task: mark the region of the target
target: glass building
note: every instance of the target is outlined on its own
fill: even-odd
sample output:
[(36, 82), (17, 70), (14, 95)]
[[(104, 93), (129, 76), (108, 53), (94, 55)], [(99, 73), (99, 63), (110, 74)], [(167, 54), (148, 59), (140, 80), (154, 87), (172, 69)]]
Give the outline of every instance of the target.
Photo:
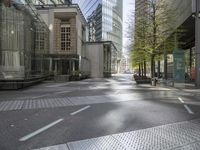
[(29, 4), (24, 3), (20, 1), (13, 1), (5, 0), (0, 2), (0, 86), (4, 82), (10, 82), (13, 86), (13, 82), (29, 82), (26, 80), (31, 80), (35, 78), (44, 77), (48, 72), (45, 66), (46, 62), (45, 60), (45, 56), (48, 52), (48, 44), (49, 46), (48, 40), (49, 30), (45, 23), (41, 20), (36, 12), (33, 7)]
[(32, 3), (35, 5), (42, 5), (40, 6), (47, 5), (52, 5), (56, 6), (57, 5), (61, 5), (65, 4), (68, 5), (72, 4), (72, 1), (70, 0), (32, 0)]
[(118, 51), (118, 59), (122, 58), (121, 57), (122, 47), (122, 27), (123, 5), (123, 1), (121, 0), (72, 0), (73, 3), (77, 3), (82, 11), (85, 17), (87, 18), (89, 31), (89, 41), (112, 41), (116, 47)]

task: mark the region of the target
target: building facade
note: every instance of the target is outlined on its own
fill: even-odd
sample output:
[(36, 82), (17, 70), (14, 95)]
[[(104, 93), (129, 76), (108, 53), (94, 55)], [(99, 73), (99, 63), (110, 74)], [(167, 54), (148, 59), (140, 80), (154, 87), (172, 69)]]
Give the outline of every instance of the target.
[(78, 3), (84, 15), (87, 19), (89, 30), (89, 41), (112, 41), (116, 47), (118, 51), (118, 59), (120, 60), (122, 52), (122, 26), (123, 6), (123, 1), (121, 0), (109, 0), (111, 1), (105, 0), (90, 0), (92, 1), (84, 0), (80, 1), (76, 0), (71, 1), (74, 3)]
[(91, 76), (92, 78), (96, 78), (111, 77), (112, 73), (113, 67), (115, 67), (115, 62), (113, 62), (115, 59), (116, 58), (115, 55), (117, 55), (117, 50), (113, 43), (110, 41), (104, 41), (102, 42), (87, 42), (85, 43), (86, 51), (86, 56), (90, 61), (90, 68)]
[(38, 5), (36, 7), (39, 13), (45, 22), (48, 26), (50, 31), (49, 38), (50, 47), (49, 48), (49, 53), (48, 57), (50, 62), (49, 65), (49, 70), (56, 76), (65, 76), (70, 78), (72, 76), (77, 75), (85, 73), (89, 74), (89, 63), (85, 56), (86, 56), (84, 46), (83, 46), (86, 41), (86, 21), (84, 17), (81, 13), (77, 5), (60, 5), (56, 6), (52, 5), (43, 5), (43, 7)]
[(49, 30), (48, 28), (41, 18), (37, 17), (39, 15), (32, 9), (31, 9), (29, 5), (20, 2), (2, 1), (0, 3), (0, 89), (7, 88), (21, 88), (26, 83), (31, 82), (37, 78), (42, 78), (48, 74), (48, 69), (47, 71), (45, 66), (46, 62), (44, 57), (48, 52), (48, 42)]
[[(195, 69), (200, 70), (196, 68), (195, 62), (197, 62), (195, 55), (196, 51), (195, 44), (195, 18), (197, 18), (193, 16), (192, 7), (193, 9), (193, 3), (195, 0), (194, 1), (190, 0), (173, 0), (171, 1), (165, 1), (166, 5), (167, 6), (171, 9), (173, 13), (176, 18), (174, 22), (172, 23), (174, 27), (174, 31), (172, 29), (172, 34), (172, 35), (176, 35), (174, 34), (173, 33), (177, 29), (179, 29), (184, 30), (180, 37), (179, 38), (178, 37), (176, 42), (182, 44), (178, 44), (178, 47), (174, 47), (174, 51), (178, 49), (182, 54), (183, 55), (184, 65), (185, 70), (184, 68), (185, 75), (183, 76), (184, 80), (184, 82), (194, 82), (195, 80)], [(173, 65), (177, 62), (170, 63), (170, 61), (168, 58), (168, 68), (170, 68), (171, 69), (167, 69), (168, 74), (171, 74), (170, 76), (168, 75), (168, 77), (175, 78), (176, 74), (175, 65)]]
[(71, 5), (72, 4), (72, 0), (33, 0), (29, 3), (31, 3), (35, 5), (42, 5), (40, 6), (47, 5), (55, 5), (53, 6), (60, 5)]

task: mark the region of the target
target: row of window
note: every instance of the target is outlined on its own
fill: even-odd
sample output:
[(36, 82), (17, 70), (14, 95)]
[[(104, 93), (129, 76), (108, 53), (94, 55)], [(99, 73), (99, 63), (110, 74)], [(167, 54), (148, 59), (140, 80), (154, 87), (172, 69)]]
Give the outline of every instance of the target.
[(71, 47), (70, 30), (71, 32), (70, 26), (66, 25), (62, 26), (61, 27), (61, 50), (64, 51), (70, 51)]

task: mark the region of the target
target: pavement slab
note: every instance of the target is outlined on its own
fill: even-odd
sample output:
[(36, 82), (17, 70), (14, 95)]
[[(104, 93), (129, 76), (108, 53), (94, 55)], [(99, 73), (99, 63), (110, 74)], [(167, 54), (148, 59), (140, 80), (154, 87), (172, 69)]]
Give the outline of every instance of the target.
[[(170, 124), (140, 130), (122, 133), (88, 139), (77, 141), (69, 142), (65, 144), (69, 146), (65, 149), (69, 148), (69, 150), (170, 150), (199, 150), (200, 148), (200, 125), (193, 122), (199, 122), (200, 120), (200, 119), (196, 119), (198, 120), (187, 121)], [(62, 148), (58, 148), (62, 145), (53, 146), (56, 148), (54, 149), (62, 150)], [(45, 148), (41, 149), (34, 149), (37, 150), (48, 150), (49, 146)]]
[[(0, 91), (0, 150), (85, 150), (178, 150), (200, 150), (200, 118), (200, 100), (198, 96), (192, 93), (165, 87), (153, 87), (149, 85), (138, 85), (131, 79), (131, 75), (128, 76), (125, 75), (121, 76), (117, 76), (107, 79), (90, 79), (76, 82), (58, 83), (50, 82), (36, 85), (23, 90), (11, 91)], [(21, 138), (30, 136), (35, 135), (25, 141), (20, 141)], [(185, 106), (195, 113), (191, 115), (184, 106)], [(57, 120), (63, 120), (58, 123)], [(50, 126), (55, 123), (56, 122), (55, 126)], [(37, 135), (32, 133), (39, 133)]]

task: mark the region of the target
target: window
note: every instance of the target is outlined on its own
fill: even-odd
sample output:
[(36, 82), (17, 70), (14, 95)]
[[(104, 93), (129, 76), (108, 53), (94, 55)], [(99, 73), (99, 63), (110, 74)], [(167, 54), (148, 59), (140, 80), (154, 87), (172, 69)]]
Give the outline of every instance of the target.
[(71, 47), (70, 32), (70, 25), (68, 24), (62, 24), (61, 27), (61, 50), (66, 51), (70, 51)]

